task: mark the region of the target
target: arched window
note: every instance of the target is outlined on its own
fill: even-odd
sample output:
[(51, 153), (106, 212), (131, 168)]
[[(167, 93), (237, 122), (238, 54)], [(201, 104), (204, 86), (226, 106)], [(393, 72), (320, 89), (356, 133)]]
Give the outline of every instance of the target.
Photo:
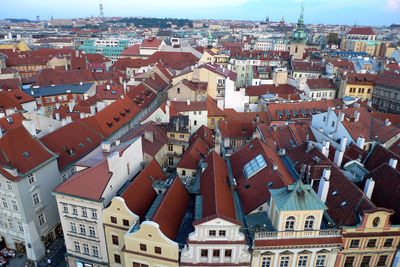
[(313, 229), (314, 221), (315, 220), (314, 216), (308, 216), (305, 221), (305, 224), (304, 229), (307, 230), (311, 230)]
[(285, 230), (289, 231), (294, 230), (295, 220), (296, 220), (295, 217), (291, 216), (287, 218), (286, 221), (285, 226)]

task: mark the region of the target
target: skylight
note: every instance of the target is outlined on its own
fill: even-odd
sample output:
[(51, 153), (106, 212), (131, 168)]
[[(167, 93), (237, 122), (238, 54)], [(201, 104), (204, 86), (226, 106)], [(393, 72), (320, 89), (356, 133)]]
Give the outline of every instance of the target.
[(244, 165), (243, 170), (247, 178), (249, 178), (262, 169), (266, 166), (267, 166), (267, 164), (265, 160), (261, 154), (260, 154)]

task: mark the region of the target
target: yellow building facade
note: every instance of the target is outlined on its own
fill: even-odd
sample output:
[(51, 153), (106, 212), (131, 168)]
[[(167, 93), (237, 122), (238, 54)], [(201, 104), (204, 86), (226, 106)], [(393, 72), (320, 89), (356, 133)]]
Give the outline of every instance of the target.
[(389, 224), (390, 215), (394, 214), (393, 210), (390, 210), (382, 208), (376, 208), (365, 212), (360, 226), (350, 227), (343, 228), (343, 248), (338, 255), (335, 266), (337, 267), (358, 266), (362, 267), (371, 266), (391, 266), (392, 263), (395, 256), (400, 239), (400, 226), (393, 226)]

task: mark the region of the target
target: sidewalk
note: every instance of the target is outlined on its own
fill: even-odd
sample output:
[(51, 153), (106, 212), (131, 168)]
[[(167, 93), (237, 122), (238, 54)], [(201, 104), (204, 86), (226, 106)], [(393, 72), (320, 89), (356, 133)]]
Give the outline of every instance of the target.
[[(64, 255), (66, 251), (64, 240), (63, 238), (58, 238), (54, 243), (50, 245), (48, 249), (49, 255), (48, 257), (44, 257), (42, 261), (38, 262), (37, 266), (40, 267), (47, 267), (49, 266), (47, 260), (49, 258), (51, 259), (51, 263), (50, 266), (57, 267), (65, 267), (68, 265), (65, 261)], [(17, 267), (33, 266), (34, 267), (35, 265), (33, 261), (27, 261), (26, 256), (26, 255), (17, 254), (16, 258), (10, 259), (8, 266)]]

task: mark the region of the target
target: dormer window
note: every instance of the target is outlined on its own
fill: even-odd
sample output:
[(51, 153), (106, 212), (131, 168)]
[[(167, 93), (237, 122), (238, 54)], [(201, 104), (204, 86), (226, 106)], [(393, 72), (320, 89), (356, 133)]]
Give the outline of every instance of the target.
[(305, 221), (305, 224), (304, 229), (307, 230), (311, 230), (313, 229), (314, 221), (315, 220), (314, 216), (308, 216)]
[(285, 231), (292, 231), (294, 230), (295, 220), (296, 220), (294, 216), (291, 216), (286, 219), (285, 227)]

